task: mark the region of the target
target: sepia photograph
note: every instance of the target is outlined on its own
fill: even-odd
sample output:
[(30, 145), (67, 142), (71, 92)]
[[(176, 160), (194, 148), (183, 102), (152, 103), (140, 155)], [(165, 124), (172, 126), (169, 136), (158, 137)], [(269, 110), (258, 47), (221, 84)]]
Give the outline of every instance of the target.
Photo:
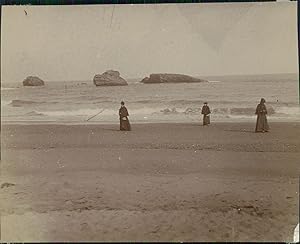
[(139, 242), (143, 241), (194, 242), (299, 242), (300, 110), (298, 58), (297, 1), (291, 2), (204, 3), (168, 4), (45, 5), (41, 6), (24, 5), (1, 6), (1, 142), (0, 187), (0, 242)]

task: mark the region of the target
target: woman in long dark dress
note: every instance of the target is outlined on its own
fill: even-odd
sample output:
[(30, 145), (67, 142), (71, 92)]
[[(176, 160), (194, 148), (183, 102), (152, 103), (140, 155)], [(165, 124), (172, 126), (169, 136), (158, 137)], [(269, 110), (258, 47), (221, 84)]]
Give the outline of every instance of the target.
[(120, 126), (120, 130), (129, 131), (131, 130), (131, 126), (128, 118), (129, 114), (127, 108), (126, 109), (125, 104), (122, 100), (121, 104), (121, 108), (119, 110)]
[(203, 108), (202, 106), (202, 110), (201, 112), (203, 115), (203, 126), (210, 124), (210, 118), (209, 114), (211, 113), (210, 110), (209, 105), (208, 107), (207, 102), (205, 102)]
[(257, 115), (257, 120), (256, 125), (255, 132), (268, 132), (269, 130), (269, 126), (267, 120), (267, 110), (265, 105), (265, 101), (266, 102), (264, 98), (262, 98), (260, 102), (257, 106), (255, 114)]

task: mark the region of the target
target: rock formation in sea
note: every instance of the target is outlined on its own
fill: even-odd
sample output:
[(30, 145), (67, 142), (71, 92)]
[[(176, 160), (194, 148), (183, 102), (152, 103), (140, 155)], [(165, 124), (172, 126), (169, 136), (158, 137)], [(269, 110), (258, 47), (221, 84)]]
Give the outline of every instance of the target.
[(209, 82), (206, 80), (197, 78), (186, 75), (180, 74), (170, 74), (162, 73), (159, 73), (155, 74), (150, 74), (150, 77), (145, 77), (141, 82), (145, 84), (156, 83), (190, 83), (205, 82)]
[(120, 77), (120, 73), (118, 71), (110, 70), (109, 70), (107, 71), (100, 75), (101, 74), (96, 74), (93, 79), (94, 84), (97, 86), (123, 86), (128, 85), (128, 84), (124, 78)]
[(39, 78), (40, 77), (32, 76), (28, 76), (23, 82), (23, 86), (41, 86), (45, 85), (44, 81)]

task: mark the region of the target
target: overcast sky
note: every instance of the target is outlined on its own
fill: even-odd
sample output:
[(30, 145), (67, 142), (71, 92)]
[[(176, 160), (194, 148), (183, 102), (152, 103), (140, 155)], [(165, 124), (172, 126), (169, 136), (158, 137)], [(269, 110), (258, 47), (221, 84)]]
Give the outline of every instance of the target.
[(208, 75), (282, 73), (298, 73), (297, 42), (297, 3), (269, 3), (195, 4), (124, 5), (54, 6), (4, 6), (2, 10), (1, 47), (2, 82), (21, 81), (29, 75), (36, 75), (46, 81), (59, 80), (85, 80), (92, 79), (95, 74), (110, 69), (118, 70), (124, 78), (132, 78), (143, 77), (155, 72), (180, 73), (197, 76)]

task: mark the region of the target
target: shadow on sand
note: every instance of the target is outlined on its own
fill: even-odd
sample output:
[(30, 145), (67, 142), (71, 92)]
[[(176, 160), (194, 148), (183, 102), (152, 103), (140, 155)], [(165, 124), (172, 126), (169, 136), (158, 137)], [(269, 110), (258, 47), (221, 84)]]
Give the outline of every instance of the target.
[(233, 130), (228, 129), (223, 131), (236, 132), (251, 133), (255, 133), (255, 131), (254, 130), (250, 130), (242, 129), (238, 130), (232, 129)]
[(120, 131), (120, 129), (118, 128), (103, 128), (103, 130), (110, 131)]

